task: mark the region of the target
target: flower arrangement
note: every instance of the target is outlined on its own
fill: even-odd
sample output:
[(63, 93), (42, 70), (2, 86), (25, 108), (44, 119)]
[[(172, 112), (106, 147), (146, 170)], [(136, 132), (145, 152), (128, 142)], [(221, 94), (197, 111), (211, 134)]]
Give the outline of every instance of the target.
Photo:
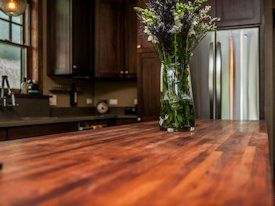
[(193, 128), (195, 123), (194, 110), (189, 74), (189, 62), (192, 55), (192, 51), (205, 36), (207, 32), (216, 30), (216, 24), (217, 18), (213, 18), (208, 14), (211, 8), (210, 6), (205, 6), (206, 0), (147, 0), (147, 8), (134, 7), (142, 24), (143, 31), (147, 35), (148, 41), (152, 42), (162, 64), (161, 71), (161, 99), (160, 126), (165, 129), (174, 128), (178, 129)]
[(217, 18), (213, 18), (208, 14), (212, 6), (202, 6), (208, 0), (194, 0), (193, 2), (186, 0), (148, 0), (147, 9), (136, 7), (135, 8), (144, 27), (144, 32), (148, 37), (148, 41), (152, 42), (162, 62), (178, 62), (178, 60), (184, 61), (184, 64), (187, 65), (191, 57), (192, 51), (208, 32), (209, 31), (215, 31)]

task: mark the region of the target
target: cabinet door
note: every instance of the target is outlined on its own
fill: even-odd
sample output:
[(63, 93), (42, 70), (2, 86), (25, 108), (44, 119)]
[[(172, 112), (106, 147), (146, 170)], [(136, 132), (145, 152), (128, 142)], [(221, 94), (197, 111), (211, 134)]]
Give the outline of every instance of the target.
[(123, 5), (121, 0), (96, 0), (96, 7), (95, 32), (95, 67), (96, 71), (95, 76), (98, 77), (117, 77), (124, 74), (124, 61), (123, 54), (124, 50), (123, 35), (124, 28), (122, 7)]
[(20, 139), (21, 138), (32, 137), (46, 135), (61, 133), (77, 131), (78, 130), (78, 126), (77, 122), (68, 122), (66, 123), (47, 124), (39, 125), (21, 126), (15, 127), (11, 127), (7, 129), (8, 140)]
[(211, 6), (211, 11), (210, 9), (209, 15), (213, 16), (211, 17), (216, 17), (216, 5), (215, 7), (216, 3), (215, 5), (216, 0), (208, 0), (205, 4), (209, 6)]
[(221, 18), (220, 22), (217, 23), (218, 27), (229, 26), (237, 26), (255, 24), (260, 24), (261, 0), (216, 0), (216, 5), (217, 17)]
[(138, 62), (138, 114), (142, 119), (144, 121), (158, 119), (159, 115), (160, 107), (160, 61), (155, 53), (142, 53), (138, 54), (139, 61)]
[(129, 77), (129, 78), (138, 76), (137, 75), (137, 16), (135, 10), (134, 12), (134, 7), (138, 5), (136, 0), (130, 0), (132, 1), (127, 0), (124, 5), (125, 5), (125, 19), (124, 17), (125, 25), (125, 69), (124, 71), (125, 77)]
[(7, 129), (5, 128), (1, 128), (0, 131), (0, 141), (4, 141), (7, 140)]
[(90, 15), (94, 15), (91, 4), (91, 0), (72, 0), (72, 39), (71, 52), (72, 56), (70, 64), (71, 68), (73, 74), (82, 75), (87, 75), (91, 73), (90, 68), (90, 41), (91, 37), (90, 30), (92, 24)]
[(90, 61), (90, 27), (91, 23), (90, 18), (90, 2), (87, 0), (77, 1), (79, 0), (47, 0), (48, 36), (47, 34), (48, 40), (48, 75), (69, 75), (73, 74), (80, 75), (84, 74), (89, 75)]
[(48, 28), (47, 37), (47, 43), (48, 75), (57, 75), (70, 74), (71, 72), (69, 62), (70, 64), (70, 5), (70, 1), (66, 0), (47, 0), (47, 20), (48, 20), (47, 24)]
[[(140, 20), (138, 20), (137, 25), (138, 26), (137, 31), (137, 51), (138, 53), (147, 52), (153, 52), (155, 51), (153, 46), (152, 43), (147, 41), (147, 36), (144, 34), (142, 25), (141, 24)], [(137, 4), (139, 7), (146, 8), (145, 0), (137, 0)]]
[(128, 124), (137, 123), (137, 119), (135, 118), (118, 118), (117, 121), (117, 125), (123, 125)]

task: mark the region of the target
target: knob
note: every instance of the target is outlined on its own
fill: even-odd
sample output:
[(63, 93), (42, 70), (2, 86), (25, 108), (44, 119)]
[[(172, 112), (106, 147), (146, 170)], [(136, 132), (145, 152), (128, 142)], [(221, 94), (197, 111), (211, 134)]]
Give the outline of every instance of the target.
[(77, 69), (78, 67), (75, 65), (73, 65), (73, 69)]
[(124, 71), (120, 71), (120, 74), (124, 74)]
[(137, 45), (137, 48), (140, 49), (141, 47), (141, 45)]
[(125, 73), (126, 74), (130, 73), (126, 70)]

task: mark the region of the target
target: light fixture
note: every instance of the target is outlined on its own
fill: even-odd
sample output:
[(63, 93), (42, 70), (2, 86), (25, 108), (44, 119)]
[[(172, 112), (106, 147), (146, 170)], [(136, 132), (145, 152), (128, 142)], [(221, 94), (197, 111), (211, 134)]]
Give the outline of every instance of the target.
[(0, 9), (6, 14), (10, 16), (18, 16), (23, 14), (26, 9), (27, 5), (27, 0), (0, 0)]

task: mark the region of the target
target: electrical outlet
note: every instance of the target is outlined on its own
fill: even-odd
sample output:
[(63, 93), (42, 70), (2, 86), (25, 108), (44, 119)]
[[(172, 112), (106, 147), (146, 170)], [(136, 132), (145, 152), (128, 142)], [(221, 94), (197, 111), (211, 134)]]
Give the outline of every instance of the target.
[(117, 105), (118, 104), (118, 100), (116, 99), (109, 99), (109, 104), (112, 105)]
[(93, 102), (92, 98), (87, 98), (86, 100), (86, 104), (89, 105), (91, 105)]
[(134, 105), (137, 105), (138, 104), (138, 100), (136, 99), (134, 99)]
[(58, 105), (57, 104), (57, 96), (56, 95), (52, 95), (49, 99), (49, 105), (54, 106)]

